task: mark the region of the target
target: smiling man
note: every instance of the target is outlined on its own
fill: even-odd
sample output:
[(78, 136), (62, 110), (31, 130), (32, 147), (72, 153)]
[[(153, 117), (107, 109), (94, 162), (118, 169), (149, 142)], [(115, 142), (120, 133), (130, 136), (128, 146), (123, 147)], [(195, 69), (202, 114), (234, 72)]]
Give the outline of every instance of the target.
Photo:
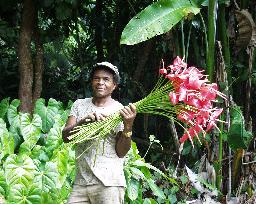
[[(109, 115), (118, 111), (123, 118), (123, 122), (109, 134), (106, 140), (102, 140), (100, 143), (88, 142), (82, 144), (78, 144), (76, 148), (76, 157), (80, 156), (77, 160), (77, 173), (73, 189), (69, 199), (69, 204), (124, 204), (125, 180), (123, 170), (123, 158), (129, 150), (131, 145), (131, 138), (133, 122), (136, 116), (136, 108), (133, 104), (123, 107), (123, 105), (111, 97), (112, 93), (117, 87), (120, 81), (120, 76), (117, 67), (108, 62), (97, 63), (92, 69), (91, 76), (91, 83), (93, 92), (93, 96), (91, 98), (79, 99), (75, 101), (71, 109), (69, 118), (62, 133), (64, 142), (68, 142), (68, 137), (75, 126), (81, 125), (90, 122), (103, 120)], [(85, 150), (91, 146), (89, 150), (84, 153)]]

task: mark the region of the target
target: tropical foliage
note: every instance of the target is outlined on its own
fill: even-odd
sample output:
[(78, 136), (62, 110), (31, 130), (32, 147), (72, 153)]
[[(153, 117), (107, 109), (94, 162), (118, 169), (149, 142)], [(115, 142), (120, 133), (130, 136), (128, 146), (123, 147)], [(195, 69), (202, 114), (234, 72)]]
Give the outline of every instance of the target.
[[(220, 130), (207, 133), (200, 143), (195, 139), (193, 148), (189, 141), (180, 146), (179, 139), (184, 131), (165, 118), (146, 114), (137, 117), (134, 127), (133, 136), (141, 155), (146, 154), (143, 162), (153, 164), (170, 177), (176, 176), (177, 185), (156, 173), (140, 175), (140, 182), (135, 185), (139, 195), (133, 202), (128, 196), (128, 202), (162, 203), (160, 194), (153, 194), (146, 179), (151, 178), (165, 194), (170, 203), (183, 202), (207, 195), (204, 199), (213, 198), (212, 202), (238, 200), (242, 203), (255, 203), (256, 192), (255, 145), (256, 77), (255, 24), (256, 20), (255, 1), (243, 0), (161, 0), (157, 1), (147, 0), (107, 0), (34, 0), (0, 0), (0, 87), (1, 147), (0, 162), (1, 166), (0, 177), (0, 192), (6, 200), (22, 194), (37, 195), (41, 186), (46, 192), (47, 187), (43, 188), (36, 179), (43, 169), (50, 171), (57, 161), (57, 153), (53, 151), (62, 145), (61, 140), (47, 139), (49, 135), (56, 135), (59, 130), (53, 129), (64, 124), (64, 118), (55, 119), (55, 115), (62, 115), (63, 107), (60, 102), (56, 103), (51, 99), (46, 106), (43, 98), (36, 102), (39, 97), (48, 99), (54, 98), (66, 104), (71, 100), (90, 96), (88, 76), (90, 68), (96, 61), (109, 61), (118, 66), (122, 80), (118, 90), (114, 95), (122, 104), (138, 101), (150, 92), (158, 79), (158, 69), (163, 59), (167, 65), (177, 56), (183, 57), (187, 65), (205, 69), (210, 81), (218, 84), (221, 92), (228, 96), (226, 101), (219, 98), (217, 105), (224, 110), (220, 119), (226, 123), (216, 124)], [(20, 161), (25, 162), (29, 168), (22, 169), (24, 176), (12, 178), (20, 167)], [(64, 185), (65, 169), (63, 174), (57, 176), (57, 180)], [(151, 143), (150, 135), (154, 135), (161, 145)], [(210, 193), (209, 188), (213, 193), (216, 185), (219, 197)], [(54, 186), (57, 196), (61, 188)], [(68, 193), (64, 191), (61, 198), (65, 199)], [(14, 98), (19, 98), (23, 105), (19, 106), (20, 102)], [(23, 113), (34, 112), (32, 116)], [(11, 176), (6, 183), (6, 175)], [(29, 199), (39, 199), (36, 195)], [(49, 174), (58, 174), (57, 170)], [(16, 180), (23, 183), (17, 185)], [(203, 186), (198, 185), (198, 179)]]
[(0, 192), (1, 196), (8, 203), (65, 203), (71, 189), (75, 174), (75, 156), (74, 151), (64, 146), (62, 139), (62, 129), (69, 112), (69, 108), (65, 109), (61, 103), (51, 98), (46, 105), (44, 99), (38, 99), (32, 116), (26, 113), (22, 113), (17, 110), (21, 102), (16, 99), (9, 103), (9, 98), (1, 100), (0, 107), (1, 116), (0, 121), (0, 146), (1, 150), (0, 159)]

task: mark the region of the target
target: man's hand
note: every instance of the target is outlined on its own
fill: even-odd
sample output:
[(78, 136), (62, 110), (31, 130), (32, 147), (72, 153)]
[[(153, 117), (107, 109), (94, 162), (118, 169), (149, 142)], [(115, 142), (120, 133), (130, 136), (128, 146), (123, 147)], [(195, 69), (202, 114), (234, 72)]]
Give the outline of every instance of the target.
[[(121, 115), (123, 119), (124, 127), (123, 131), (119, 132), (117, 136), (117, 140), (115, 149), (116, 149), (117, 156), (121, 158), (125, 156), (129, 150), (131, 146), (131, 139), (130, 135), (132, 130), (133, 123), (136, 116), (136, 106), (133, 104), (129, 104), (129, 106), (125, 106), (121, 111), (120, 109), (120, 115)], [(129, 135), (126, 135), (127, 134)]]
[(129, 106), (125, 106), (124, 108), (120, 110), (120, 115), (122, 116), (124, 124), (124, 130), (122, 131), (127, 132), (128, 132), (132, 131), (132, 128), (134, 120), (136, 116), (136, 106), (133, 104), (129, 104)]
[(79, 121), (79, 125), (85, 124), (85, 123), (97, 121), (101, 121), (106, 119), (107, 115), (100, 113), (93, 112), (93, 113), (88, 114), (88, 115)]

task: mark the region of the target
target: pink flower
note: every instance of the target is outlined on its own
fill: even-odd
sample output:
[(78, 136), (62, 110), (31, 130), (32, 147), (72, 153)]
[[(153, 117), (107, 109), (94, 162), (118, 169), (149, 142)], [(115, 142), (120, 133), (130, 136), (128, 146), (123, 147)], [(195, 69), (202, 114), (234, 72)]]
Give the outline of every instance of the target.
[(217, 118), (218, 118), (221, 113), (222, 113), (223, 109), (222, 108), (220, 109), (215, 109), (211, 114), (209, 118), (209, 121), (207, 127), (206, 132), (210, 130), (210, 128), (211, 130), (213, 126), (216, 127), (217, 127), (215, 123)]
[(173, 87), (173, 91), (170, 92), (169, 95), (170, 102), (174, 105), (180, 102), (184, 102), (184, 108), (177, 110), (177, 118), (181, 121), (187, 124), (189, 127), (180, 140), (182, 142), (188, 139), (192, 140), (193, 137), (198, 135), (198, 133), (203, 132), (205, 135), (204, 127), (208, 131), (214, 127), (217, 127), (215, 123), (222, 111), (222, 109), (213, 108), (213, 101), (215, 101), (217, 96), (219, 96), (225, 99), (225, 95), (218, 91), (218, 87), (216, 83), (209, 83), (209, 80), (207, 79), (207, 75), (202, 74), (203, 71), (198, 70), (197, 68), (192, 66), (188, 67), (186, 63), (179, 57), (177, 57), (172, 64), (165, 68), (160, 69), (160, 74), (162, 74), (172, 83)]

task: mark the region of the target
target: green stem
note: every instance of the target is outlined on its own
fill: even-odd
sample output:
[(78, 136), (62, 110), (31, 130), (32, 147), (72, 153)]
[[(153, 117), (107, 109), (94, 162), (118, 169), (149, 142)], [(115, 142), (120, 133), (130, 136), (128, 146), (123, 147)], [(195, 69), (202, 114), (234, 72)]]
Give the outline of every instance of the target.
[(205, 22), (201, 13), (199, 13), (200, 17), (203, 27), (205, 38), (204, 37), (205, 43), (206, 56), (206, 60), (208, 57), (208, 46), (209, 48), (208, 43), (207, 31), (206, 27)]
[(182, 36), (181, 34), (182, 38), (182, 57), (186, 56), (185, 55), (185, 46), (184, 33), (184, 22), (185, 21), (181, 20), (181, 32)]
[(142, 157), (145, 158), (152, 144), (152, 142), (150, 142), (150, 144), (144, 156)]
[[(224, 127), (222, 122), (220, 126), (219, 141), (219, 146), (218, 163), (218, 167), (216, 180), (217, 188), (220, 192), (221, 191), (222, 177), (222, 167), (223, 151), (223, 137), (222, 132), (224, 131)], [(225, 120), (224, 119), (223, 115), (220, 116), (221, 120)]]
[(190, 40), (192, 25), (192, 21), (189, 28), (188, 39), (187, 40), (186, 53), (185, 58), (185, 62), (187, 62), (188, 55), (189, 51), (188, 53), (190, 42), (189, 44)]
[(207, 68), (206, 70), (209, 77), (210, 82), (214, 81), (213, 80), (214, 67), (215, 59), (215, 43), (216, 25), (215, 17), (216, 11), (216, 7), (217, 1), (215, 0), (209, 0), (208, 11), (208, 49), (207, 64)]
[(224, 57), (225, 65), (227, 74), (228, 84), (231, 84), (232, 80), (231, 69), (231, 63), (230, 54), (229, 41), (227, 34), (227, 26), (225, 16), (225, 4), (223, 3), (224, 4), (220, 4), (219, 9), (219, 16), (218, 14), (219, 20), (219, 27), (218, 25), (219, 30), (219, 34), (222, 45)]

